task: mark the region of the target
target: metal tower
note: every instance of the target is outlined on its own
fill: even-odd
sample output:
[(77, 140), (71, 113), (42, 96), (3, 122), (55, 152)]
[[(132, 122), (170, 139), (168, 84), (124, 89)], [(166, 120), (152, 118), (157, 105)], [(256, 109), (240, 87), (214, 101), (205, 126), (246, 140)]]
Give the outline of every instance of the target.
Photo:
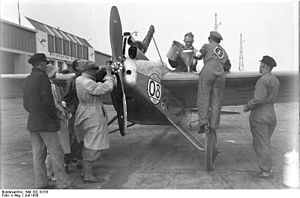
[(214, 31), (217, 31), (218, 33), (218, 27), (223, 23), (220, 22), (219, 24), (217, 21), (217, 13), (215, 13), (215, 18)]
[(243, 54), (243, 42), (244, 42), (246, 41), (242, 39), (242, 33), (240, 33), (240, 47), (239, 62), (239, 71), (244, 71), (244, 67)]
[(19, 0), (18, 0), (17, 4), (18, 14), (18, 20), (20, 26), (21, 24), (21, 20), (20, 11)]

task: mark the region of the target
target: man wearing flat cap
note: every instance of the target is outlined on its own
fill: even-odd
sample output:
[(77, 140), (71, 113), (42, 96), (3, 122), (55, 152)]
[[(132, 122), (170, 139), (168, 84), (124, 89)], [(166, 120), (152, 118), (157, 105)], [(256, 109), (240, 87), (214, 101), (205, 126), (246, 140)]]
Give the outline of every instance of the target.
[(229, 71), (231, 65), (227, 54), (224, 48), (220, 44), (221, 40), (223, 40), (222, 36), (217, 31), (211, 31), (208, 39), (209, 43), (203, 45), (197, 54), (198, 59), (203, 59), (204, 65), (199, 75), (197, 104), (198, 112), (199, 123), (200, 127), (199, 132), (200, 133), (210, 132), (215, 134), (219, 126), (220, 118), (220, 113), (223, 99), (225, 83), (225, 71)]
[[(83, 166), (82, 176), (85, 182), (100, 182), (104, 180), (93, 175), (92, 170), (93, 162), (100, 158), (104, 150), (109, 149), (109, 142), (108, 127), (107, 114), (104, 108), (102, 96), (106, 93), (112, 91), (113, 87), (114, 78), (111, 73), (111, 68), (110, 64), (103, 66), (98, 66), (94, 61), (84, 61), (80, 63), (78, 68), (83, 74), (76, 79), (76, 90), (79, 103), (76, 113), (74, 127), (78, 142), (83, 141), (84, 145), (82, 150)], [(106, 68), (107, 74), (104, 78), (103, 82), (96, 82), (96, 73), (103, 68)]]
[(71, 188), (71, 182), (64, 168), (64, 155), (63, 150), (59, 142), (57, 133), (60, 129), (60, 124), (52, 93), (50, 82), (46, 73), (47, 65), (49, 62), (44, 53), (36, 53), (28, 61), (33, 67), (31, 74), (25, 79), (23, 86), (23, 105), (25, 109), (29, 114), (27, 125), (27, 128), (30, 133), (30, 135), (32, 146), (33, 164), (36, 184), (36, 188), (53, 188), (53, 186), (49, 186), (45, 161), (47, 154), (47, 149), (48, 151), (52, 162), (56, 180), (57, 188)]
[(271, 73), (272, 69), (276, 66), (276, 62), (272, 57), (268, 56), (263, 56), (260, 64), (259, 71), (261, 76), (256, 83), (255, 87), (254, 98), (249, 101), (244, 107), (244, 112), (251, 111), (249, 118), (250, 126), (251, 134), (252, 132), (254, 150), (258, 159), (258, 165), (260, 172), (252, 176), (263, 178), (269, 178), (273, 177), (272, 165), (271, 147), (270, 140), (276, 126), (277, 120), (274, 105), (279, 90), (280, 84), (279, 80)]

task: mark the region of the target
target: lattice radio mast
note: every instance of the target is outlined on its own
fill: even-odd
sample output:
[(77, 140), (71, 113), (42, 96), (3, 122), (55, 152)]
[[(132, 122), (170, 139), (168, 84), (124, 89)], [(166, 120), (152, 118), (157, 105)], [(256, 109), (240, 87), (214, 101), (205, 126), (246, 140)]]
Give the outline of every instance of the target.
[(215, 18), (214, 31), (217, 31), (218, 33), (218, 27), (223, 23), (220, 22), (219, 24), (217, 21), (217, 13), (215, 13)]
[(242, 33), (240, 33), (240, 47), (239, 62), (239, 71), (244, 71), (244, 67), (243, 54), (243, 42), (244, 42), (246, 41), (242, 39)]
[(18, 22), (20, 26), (21, 24), (21, 19), (20, 10), (19, 1), (17, 2), (18, 16)]

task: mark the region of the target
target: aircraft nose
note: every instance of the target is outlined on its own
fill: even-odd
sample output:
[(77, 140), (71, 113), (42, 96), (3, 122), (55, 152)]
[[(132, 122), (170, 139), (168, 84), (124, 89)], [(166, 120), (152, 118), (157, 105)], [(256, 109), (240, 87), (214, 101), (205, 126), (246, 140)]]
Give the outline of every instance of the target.
[(127, 59), (123, 62), (125, 71), (124, 74), (124, 83), (127, 85), (125, 86), (134, 87), (136, 85), (137, 77), (137, 70), (135, 61), (131, 59)]

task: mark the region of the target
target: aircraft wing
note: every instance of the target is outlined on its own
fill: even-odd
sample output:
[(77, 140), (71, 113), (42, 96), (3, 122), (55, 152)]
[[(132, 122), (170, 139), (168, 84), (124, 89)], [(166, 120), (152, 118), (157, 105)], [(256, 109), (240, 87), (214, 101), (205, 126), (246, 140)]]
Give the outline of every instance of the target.
[[(260, 76), (258, 72), (231, 72), (226, 75), (226, 84), (225, 88), (223, 106), (244, 105), (252, 98), (254, 94), (254, 90), (256, 82)], [(198, 83), (199, 73), (174, 72), (170, 72), (165, 74), (162, 78), (162, 84), (173, 93), (173, 94), (182, 104), (185, 108), (189, 109), (196, 108), (197, 99)], [(281, 103), (294, 101), (298, 100), (297, 98), (298, 82), (299, 75), (295, 72), (273, 72), (280, 82), (280, 88), (278, 97), (277, 102)]]
[(23, 96), (23, 83), (25, 79), (29, 74), (2, 74), (0, 75), (1, 79), (1, 98), (18, 98)]
[[(1, 83), (1, 98), (19, 98), (23, 96), (23, 83), (25, 79), (29, 74), (2, 74), (0, 75)], [(69, 74), (57, 74), (55, 81), (60, 87), (65, 88), (67, 80), (74, 76), (76, 74), (73, 73)], [(102, 96), (104, 104), (112, 104), (110, 93), (108, 93)]]

